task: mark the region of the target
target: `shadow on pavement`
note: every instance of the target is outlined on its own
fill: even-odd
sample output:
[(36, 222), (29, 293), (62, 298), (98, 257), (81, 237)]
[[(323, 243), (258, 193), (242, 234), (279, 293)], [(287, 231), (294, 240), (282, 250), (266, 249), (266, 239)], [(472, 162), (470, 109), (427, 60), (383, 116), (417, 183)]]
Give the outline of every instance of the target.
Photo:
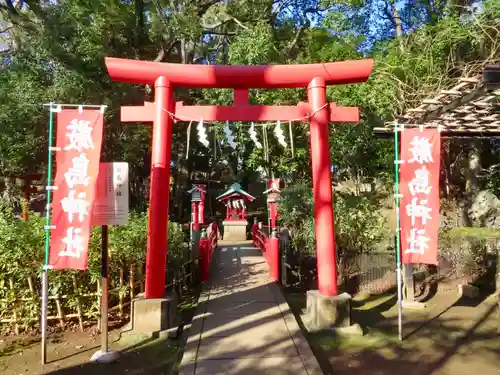
[[(118, 362), (110, 365), (88, 364), (46, 372), (53, 375), (104, 374), (120, 374), (169, 375), (175, 372), (176, 365), (182, 357), (184, 348), (186, 353), (198, 352), (197, 356), (183, 374), (196, 375), (256, 375), (261, 374), (284, 375), (313, 375), (306, 373), (293, 340), (283, 330), (279, 322), (285, 321), (275, 302), (270, 298), (269, 289), (267, 266), (259, 252), (244, 246), (223, 245), (214, 254), (211, 291), (209, 301), (200, 303), (197, 310), (200, 315), (194, 317), (191, 325), (202, 324), (202, 338), (200, 346), (196, 341), (186, 341), (191, 329), (178, 341), (164, 339), (141, 343), (123, 352)], [(406, 375), (495, 375), (500, 367), (500, 337), (498, 333), (498, 304), (490, 299), (474, 307), (475, 302), (462, 299), (444, 307), (431, 318), (427, 315), (417, 319), (405, 317), (404, 330), (410, 335), (400, 344), (396, 336), (397, 319), (393, 316), (387, 317), (386, 313), (395, 307), (396, 298), (390, 296), (379, 304), (364, 310), (359, 303), (353, 316), (369, 334), (356, 340), (338, 336), (332, 333), (310, 336), (312, 347), (319, 360), (324, 374), (345, 375), (385, 375), (402, 373)]]

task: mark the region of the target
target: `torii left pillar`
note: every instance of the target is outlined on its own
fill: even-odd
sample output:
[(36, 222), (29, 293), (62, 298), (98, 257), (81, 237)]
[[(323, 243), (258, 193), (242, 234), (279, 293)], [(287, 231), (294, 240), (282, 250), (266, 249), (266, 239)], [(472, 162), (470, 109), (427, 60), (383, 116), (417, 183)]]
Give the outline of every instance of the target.
[(154, 86), (156, 106), (152, 134), (152, 150), (150, 184), (150, 202), (148, 216), (148, 226), (146, 268), (146, 278), (144, 298), (139, 298), (133, 301), (132, 329), (138, 332), (160, 332), (172, 327), (176, 319), (177, 302), (166, 296), (166, 270), (168, 239), (169, 198), (170, 188), (170, 165), (172, 149), (172, 132), (173, 120), (169, 113), (174, 113), (174, 92), (173, 87), (165, 76), (161, 76), (156, 79)]
[(152, 136), (152, 153), (150, 201), (148, 220), (148, 245), (149, 253), (146, 259), (146, 274), (154, 275), (145, 286), (145, 298), (159, 298), (165, 296), (165, 281), (166, 277), (165, 268), (167, 258), (168, 232), (166, 236), (151, 235), (155, 233), (163, 233), (168, 226), (169, 204), (169, 198), (170, 186), (164, 182), (170, 180), (170, 167), (172, 144), (172, 134), (173, 118), (168, 114), (174, 112), (174, 100), (173, 89), (166, 77), (159, 77), (155, 83), (155, 92), (156, 110)]

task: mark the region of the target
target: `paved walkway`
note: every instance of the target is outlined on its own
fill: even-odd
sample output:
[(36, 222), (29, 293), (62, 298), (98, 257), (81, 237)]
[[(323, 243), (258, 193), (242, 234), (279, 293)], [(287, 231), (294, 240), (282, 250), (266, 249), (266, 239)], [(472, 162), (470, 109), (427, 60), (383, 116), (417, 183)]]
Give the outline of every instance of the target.
[(221, 242), (212, 262), (211, 282), (206, 285), (201, 295), (198, 309), (188, 333), (188, 337), (180, 369), (180, 375), (257, 375), (261, 374), (280, 375), (322, 375), (320, 367), (298, 325), (278, 286), (269, 279), (268, 267), (259, 251), (248, 244), (229, 244)]

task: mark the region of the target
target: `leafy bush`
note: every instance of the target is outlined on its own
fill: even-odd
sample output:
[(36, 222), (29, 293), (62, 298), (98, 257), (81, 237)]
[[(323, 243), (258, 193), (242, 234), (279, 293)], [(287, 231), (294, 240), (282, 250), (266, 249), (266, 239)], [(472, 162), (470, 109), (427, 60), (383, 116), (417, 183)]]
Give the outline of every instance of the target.
[(466, 276), (472, 276), (476, 279), (481, 278), (488, 284), (494, 283), (496, 273), (500, 276), (500, 269), (495, 269), (500, 265), (498, 264), (500, 231), (495, 228), (486, 228), (458, 227), (456, 228), (441, 230), (439, 234), (439, 263), (441, 276), (448, 276), (460, 278)]
[(305, 185), (296, 185), (285, 189), (281, 193), (278, 209), (280, 214), (280, 224), (288, 229), (290, 233), (291, 243), (293, 249), (303, 255), (315, 255), (315, 234), (312, 192), (311, 188)]
[[(39, 308), (39, 298), (35, 290), (25, 287), (28, 279), (34, 283), (40, 274), (44, 251), (45, 235), (43, 219), (35, 215), (30, 216), (28, 221), (22, 221), (16, 218), (12, 210), (4, 205), (0, 211), (0, 319), (11, 318), (13, 310), (27, 322), (38, 316)], [(15, 302), (19, 299), (25, 300), (20, 305)], [(23, 282), (19, 288), (19, 281)]]
[[(12, 205), (0, 199), (0, 319), (11, 318), (13, 310), (28, 323), (39, 316), (40, 303), (39, 299), (40, 279), (45, 256), (45, 241), (44, 218), (32, 213), (27, 221), (20, 220), (14, 213)], [(49, 271), (49, 295), (68, 295), (67, 305), (74, 308), (79, 301), (87, 315), (96, 316), (99, 311), (98, 301), (95, 297), (82, 302), (78, 300), (81, 295), (92, 295), (96, 290), (96, 286), (100, 276), (101, 250), (101, 232), (99, 227), (93, 227), (89, 247), (88, 272), (74, 271)], [(109, 227), (109, 268), (111, 285), (118, 285), (120, 270), (127, 270), (132, 264), (142, 268), (145, 263), (147, 240), (147, 214), (131, 214), (126, 225)], [(168, 223), (169, 234), (168, 243), (169, 252), (168, 257), (169, 269), (176, 269), (185, 261), (187, 244), (181, 225), (174, 223)], [(129, 284), (125, 283), (118, 293), (124, 296), (129, 292)], [(27, 283), (31, 283), (34, 288), (27, 288)], [(78, 287), (78, 292), (75, 291), (75, 282)]]
[(366, 253), (376, 249), (389, 237), (389, 231), (386, 225), (386, 220), (380, 212), (378, 205), (369, 200), (368, 198), (350, 195), (338, 194), (335, 198), (335, 222), (337, 257), (337, 261), (339, 264), (339, 276), (348, 276), (360, 270), (355, 269), (356, 257), (362, 253)]
[[(173, 222), (169, 222), (168, 227), (168, 252), (167, 256), (168, 268), (170, 270), (175, 269), (179, 269), (183, 263), (189, 260), (189, 254), (188, 239), (189, 233), (186, 233), (181, 225)], [(170, 275), (171, 271), (167, 274)]]
[(23, 221), (18, 219), (14, 216), (12, 211), (5, 210), (0, 213), (0, 250), (0, 267), (7, 275), (15, 273), (26, 276), (30, 273), (31, 268), (40, 268), (40, 262), (43, 258), (45, 238), (44, 224), (43, 219), (36, 215), (31, 215), (27, 221)]
[[(389, 234), (383, 217), (380, 213), (377, 206), (367, 198), (342, 194), (336, 194), (334, 199), (337, 258), (340, 273), (344, 274), (354, 272), (353, 267), (355, 258), (360, 254), (375, 249)], [(312, 188), (303, 185), (286, 188), (282, 193), (279, 208), (281, 224), (289, 229), (292, 242), (292, 247), (303, 255), (315, 255), (315, 238), (314, 211), (312, 195)]]

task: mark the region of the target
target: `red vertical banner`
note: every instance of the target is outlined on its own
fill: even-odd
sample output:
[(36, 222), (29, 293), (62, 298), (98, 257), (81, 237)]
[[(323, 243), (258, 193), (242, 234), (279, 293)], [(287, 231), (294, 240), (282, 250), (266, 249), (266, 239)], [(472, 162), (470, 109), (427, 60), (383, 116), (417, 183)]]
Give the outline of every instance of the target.
[(400, 191), (402, 195), (400, 210), (401, 240), (401, 256), (403, 264), (437, 264), (439, 216), (439, 185), (440, 163), (440, 133), (434, 129), (404, 129), (401, 134), (401, 156), (400, 179)]
[(103, 128), (103, 113), (99, 110), (75, 109), (63, 110), (57, 114), (56, 159), (56, 174), (54, 182), (54, 198), (52, 204), (52, 226), (49, 259), (49, 267), (56, 269), (75, 269), (86, 270), (88, 260), (88, 247), (92, 225), (93, 205), (99, 168)]

